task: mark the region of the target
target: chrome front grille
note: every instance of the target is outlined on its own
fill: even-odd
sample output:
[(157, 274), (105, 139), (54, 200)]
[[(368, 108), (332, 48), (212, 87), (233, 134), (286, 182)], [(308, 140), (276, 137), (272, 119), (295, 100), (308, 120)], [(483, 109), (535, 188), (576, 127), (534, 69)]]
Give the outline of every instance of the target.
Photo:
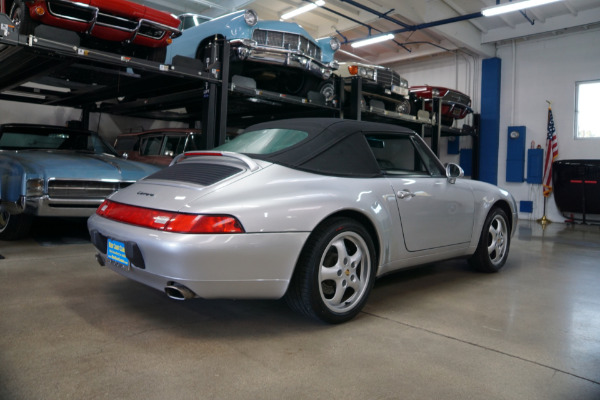
[(57, 179), (48, 181), (48, 195), (50, 199), (95, 199), (104, 198), (116, 191), (131, 184), (131, 182), (109, 182), (99, 181), (77, 180), (64, 180)]
[(63, 1), (49, 1), (47, 3), (48, 9), (51, 14), (57, 17), (71, 20), (89, 23), (93, 21), (95, 17), (95, 8), (91, 7), (79, 6), (71, 2)]
[(471, 100), (470, 102), (470, 97), (462, 93), (453, 90), (449, 90), (443, 98), (445, 101), (449, 101), (454, 103), (463, 104), (469, 106), (470, 106)]
[(97, 22), (100, 25), (113, 27), (117, 29), (128, 31), (132, 31), (136, 29), (138, 25), (138, 22), (124, 18), (100, 12), (98, 15)]
[(392, 85), (400, 86), (400, 75), (394, 71), (386, 68), (387, 69), (378, 69), (377, 72), (377, 81), (391, 86)]
[(258, 45), (264, 46), (298, 51), (312, 58), (319, 60), (321, 59), (321, 49), (317, 44), (298, 34), (286, 32), (257, 29), (253, 33), (253, 40), (257, 42)]
[(49, 13), (60, 18), (103, 26), (132, 33), (137, 31), (139, 35), (146, 36), (155, 39), (161, 39), (165, 33), (164, 29), (160, 29), (146, 21), (142, 23), (138, 20), (126, 18), (104, 12), (95, 7), (84, 5), (86, 4), (60, 0), (47, 0)]

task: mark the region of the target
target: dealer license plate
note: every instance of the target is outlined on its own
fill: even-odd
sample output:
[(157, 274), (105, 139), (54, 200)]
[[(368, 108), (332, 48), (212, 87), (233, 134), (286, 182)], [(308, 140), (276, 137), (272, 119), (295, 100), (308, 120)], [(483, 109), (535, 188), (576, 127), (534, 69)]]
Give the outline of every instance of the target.
[(115, 263), (120, 267), (129, 271), (130, 263), (125, 253), (125, 247), (124, 243), (118, 241), (113, 239), (108, 239), (107, 248), (107, 255), (108, 259)]

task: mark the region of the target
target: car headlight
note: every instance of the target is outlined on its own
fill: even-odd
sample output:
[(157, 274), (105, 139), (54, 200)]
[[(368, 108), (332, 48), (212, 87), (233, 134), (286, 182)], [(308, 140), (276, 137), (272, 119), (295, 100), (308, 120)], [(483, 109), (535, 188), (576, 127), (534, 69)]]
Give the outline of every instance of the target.
[(408, 88), (408, 81), (405, 79), (401, 79), (400, 84), (400, 86), (404, 88)]
[(359, 67), (358, 72), (361, 77), (369, 78), (370, 79), (374, 79), (374, 70), (369, 68), (363, 67)]
[(333, 37), (330, 40), (330, 45), (331, 49), (335, 52), (336, 51), (340, 48), (340, 42), (337, 38)]
[(258, 21), (258, 17), (257, 13), (253, 10), (250, 9), (245, 11), (244, 15), (244, 19), (246, 23), (250, 26), (252, 26), (256, 25)]
[(435, 97), (439, 97), (440, 95), (440, 91), (437, 89), (432, 89), (432, 96)]
[(44, 180), (42, 179), (29, 179), (26, 183), (26, 196), (36, 197), (37, 196), (42, 196), (44, 192)]

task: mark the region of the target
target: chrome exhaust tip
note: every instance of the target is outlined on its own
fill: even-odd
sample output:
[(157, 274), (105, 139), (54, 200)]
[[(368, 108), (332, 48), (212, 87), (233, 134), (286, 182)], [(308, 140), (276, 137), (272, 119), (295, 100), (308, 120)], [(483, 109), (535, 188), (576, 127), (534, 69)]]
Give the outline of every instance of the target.
[(182, 301), (191, 299), (195, 297), (195, 293), (188, 288), (180, 284), (176, 283), (172, 283), (166, 286), (164, 290), (166, 294), (170, 299)]

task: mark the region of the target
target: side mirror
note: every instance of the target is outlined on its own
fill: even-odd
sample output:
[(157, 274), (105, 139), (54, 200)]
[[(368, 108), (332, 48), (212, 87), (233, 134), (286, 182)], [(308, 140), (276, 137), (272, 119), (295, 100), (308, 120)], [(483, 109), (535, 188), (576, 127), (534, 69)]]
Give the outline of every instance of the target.
[(459, 165), (452, 163), (448, 163), (450, 164), (446, 164), (446, 173), (447, 179), (449, 183), (453, 184), (455, 183), (457, 178), (461, 178), (464, 177), (464, 171)]

